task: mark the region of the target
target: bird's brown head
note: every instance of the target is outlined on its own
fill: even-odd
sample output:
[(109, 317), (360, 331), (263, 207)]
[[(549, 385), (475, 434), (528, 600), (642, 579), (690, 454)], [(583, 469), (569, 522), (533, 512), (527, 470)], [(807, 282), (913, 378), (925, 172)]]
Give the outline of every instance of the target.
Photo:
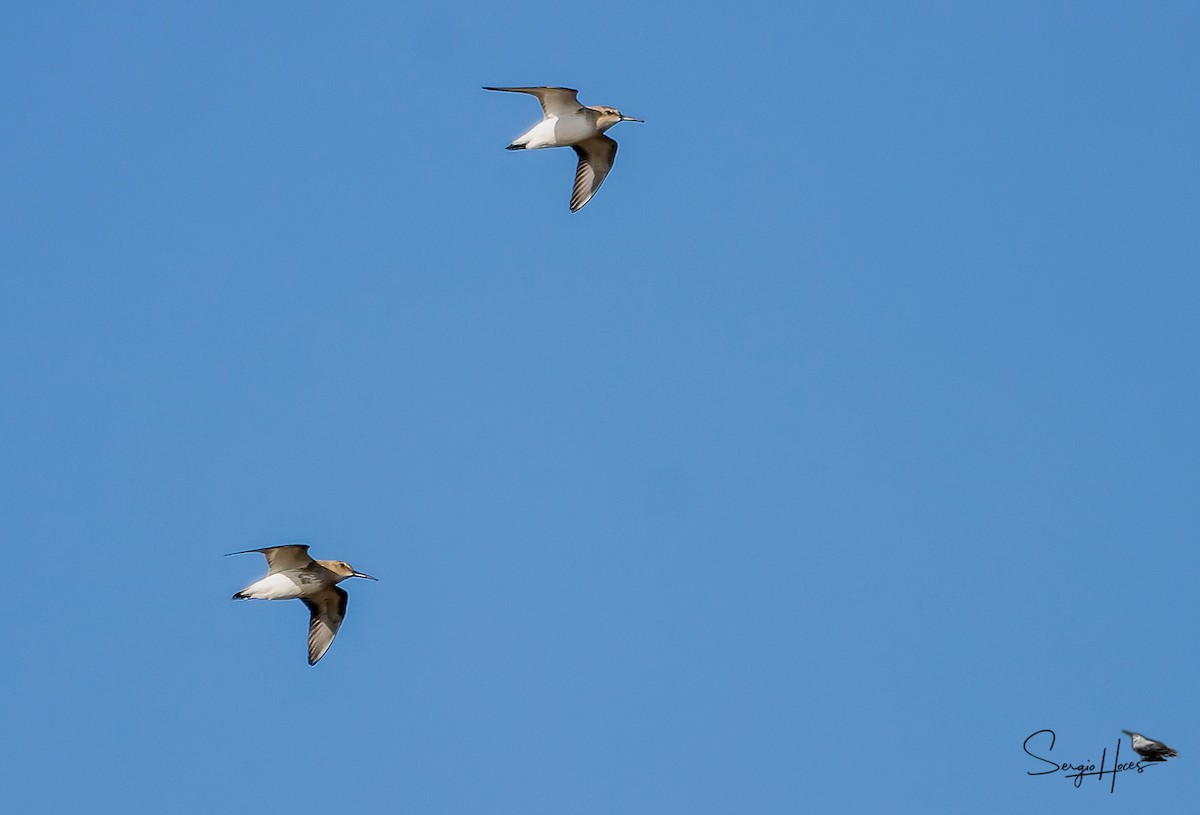
[(354, 568), (344, 561), (321, 561), (322, 565), (331, 572), (336, 575), (339, 581), (353, 577), (363, 578), (373, 580), (378, 579), (368, 574), (358, 572)]
[(625, 116), (618, 110), (614, 108), (606, 106), (596, 106), (591, 109), (598, 111), (597, 125), (601, 130), (605, 130), (622, 121), (642, 122), (643, 120)]

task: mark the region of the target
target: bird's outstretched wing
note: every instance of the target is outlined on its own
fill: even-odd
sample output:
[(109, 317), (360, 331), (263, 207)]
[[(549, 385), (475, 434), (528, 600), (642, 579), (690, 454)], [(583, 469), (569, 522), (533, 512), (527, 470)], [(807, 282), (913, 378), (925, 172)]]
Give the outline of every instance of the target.
[(595, 194), (612, 168), (618, 148), (617, 142), (603, 134), (585, 140), (572, 147), (579, 157), (569, 209), (574, 212), (583, 207)]
[(577, 98), (577, 90), (568, 88), (544, 87), (484, 87), (485, 90), (496, 91), (525, 93), (537, 96), (546, 117), (567, 115), (575, 113), (582, 107)]
[(313, 666), (323, 657), (331, 645), (344, 619), (348, 602), (348, 593), (337, 586), (333, 586), (316, 594), (301, 598), (311, 613), (308, 637), (308, 663)]
[(314, 561), (308, 554), (309, 545), (292, 544), (281, 546), (247, 550), (231, 553), (226, 556), (249, 553), (260, 553), (264, 555), (267, 561), (270, 575), (282, 571), (287, 571), (307, 568)]

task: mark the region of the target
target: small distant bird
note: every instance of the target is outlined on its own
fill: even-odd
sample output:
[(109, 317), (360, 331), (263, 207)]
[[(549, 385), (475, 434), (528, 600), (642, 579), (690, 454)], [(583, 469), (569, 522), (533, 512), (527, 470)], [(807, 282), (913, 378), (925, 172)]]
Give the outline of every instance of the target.
[(1121, 731), (1129, 736), (1133, 750), (1144, 760), (1152, 762), (1163, 762), (1178, 755), (1176, 751), (1163, 743), (1149, 739), (1138, 733), (1126, 730)]
[(643, 120), (625, 116), (615, 108), (604, 106), (582, 106), (577, 99), (578, 90), (559, 87), (484, 87), (484, 90), (525, 93), (538, 97), (544, 116), (543, 120), (512, 142), (506, 149), (511, 150), (571, 146), (579, 157), (570, 204), (570, 212), (576, 212), (592, 198), (612, 168), (618, 146), (616, 141), (602, 134), (620, 121), (643, 122)]
[(309, 546), (293, 544), (234, 552), (229, 554), (261, 553), (265, 556), (269, 569), (268, 575), (233, 595), (231, 599), (265, 599), (270, 600), (301, 599), (311, 613), (308, 638), (308, 663), (313, 666), (321, 659), (329, 648), (344, 619), (349, 595), (335, 584), (353, 576), (373, 580), (378, 578), (355, 571), (347, 562), (312, 559), (308, 554)]

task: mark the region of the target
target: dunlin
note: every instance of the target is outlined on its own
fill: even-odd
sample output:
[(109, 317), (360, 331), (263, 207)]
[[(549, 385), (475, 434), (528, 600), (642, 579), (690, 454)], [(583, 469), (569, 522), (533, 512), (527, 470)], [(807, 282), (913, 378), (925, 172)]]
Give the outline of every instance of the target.
[(328, 650), (342, 623), (347, 609), (348, 593), (335, 584), (354, 576), (377, 581), (377, 578), (356, 571), (348, 564), (342, 561), (312, 559), (308, 554), (309, 546), (295, 544), (234, 552), (229, 554), (260, 553), (265, 556), (269, 569), (268, 575), (233, 595), (233, 599), (265, 599), (270, 600), (301, 599), (311, 613), (308, 638), (308, 665), (315, 665)]
[(1131, 745), (1133, 749), (1144, 761), (1153, 762), (1163, 762), (1178, 755), (1176, 751), (1163, 743), (1147, 738), (1138, 733), (1126, 730), (1121, 731), (1130, 736)]
[(526, 93), (538, 97), (545, 118), (506, 147), (510, 150), (571, 146), (579, 157), (569, 209), (574, 212), (583, 207), (595, 194), (612, 168), (618, 146), (614, 140), (604, 135), (605, 131), (621, 121), (643, 122), (643, 120), (625, 116), (615, 108), (604, 106), (582, 106), (577, 99), (578, 90), (559, 87), (485, 87), (484, 90)]

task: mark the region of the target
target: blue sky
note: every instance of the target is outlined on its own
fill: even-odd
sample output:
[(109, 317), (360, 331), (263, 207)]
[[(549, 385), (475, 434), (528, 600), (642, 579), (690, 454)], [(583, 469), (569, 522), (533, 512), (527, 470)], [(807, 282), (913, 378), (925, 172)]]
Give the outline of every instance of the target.
[[(31, 3), (7, 8), (0, 31), (0, 263), (0, 499), (10, 625), (2, 669), (4, 800), (21, 812), (288, 812), (293, 803), (354, 812), (482, 813), (1084, 812), (1104, 805), (1181, 811), (1199, 798), (1196, 623), (1200, 261), (1200, 11), (1194, 3), (609, 4), (601, 11), (557, 3), (415, 4)], [(648, 122), (611, 130), (622, 149), (606, 185), (580, 214), (567, 212), (575, 156), (567, 149), (507, 154), (502, 148), (538, 118), (533, 99), (480, 91), (480, 85), (563, 84)], [(228, 596), (265, 572), (261, 558), (224, 552), (299, 541), (382, 579), (351, 582), (348, 621), (322, 664), (307, 668), (300, 603), (232, 603)], [(1043, 727), (1058, 734), (1052, 759), (1098, 761), (1127, 727), (1173, 744), (1178, 760), (1109, 785), (1037, 777), (1021, 741)]]

